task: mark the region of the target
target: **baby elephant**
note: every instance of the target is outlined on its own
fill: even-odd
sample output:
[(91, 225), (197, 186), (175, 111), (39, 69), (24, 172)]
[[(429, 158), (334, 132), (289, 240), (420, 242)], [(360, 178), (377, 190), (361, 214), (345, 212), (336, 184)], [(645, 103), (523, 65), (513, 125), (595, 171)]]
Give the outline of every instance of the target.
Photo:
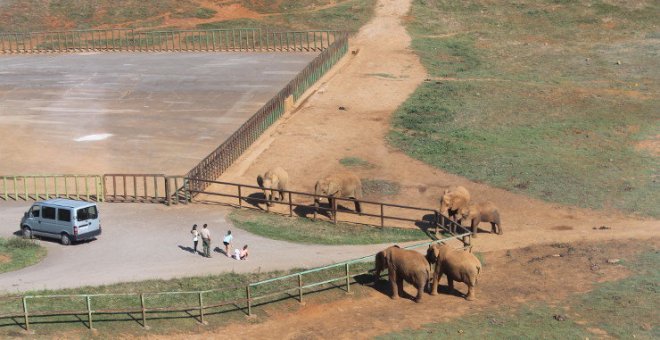
[(430, 275), (429, 264), (423, 255), (415, 251), (403, 249), (395, 245), (387, 248), (376, 255), (375, 262), (375, 278), (376, 282), (380, 277), (381, 270), (387, 269), (392, 292), (391, 298), (395, 299), (404, 294), (403, 285), (404, 280), (417, 288), (417, 294), (414, 302), (420, 302), (425, 287), (429, 280)]
[(500, 215), (497, 207), (492, 202), (486, 201), (488, 202), (482, 202), (475, 204), (471, 204), (461, 209), (460, 211), (461, 225), (463, 220), (469, 221), (472, 231), (473, 237), (477, 238), (478, 226), (481, 222), (489, 222), (491, 225), (491, 232), (501, 235), (503, 233), (501, 224)]
[(472, 253), (462, 250), (454, 249), (444, 243), (439, 243), (429, 246), (426, 257), (428, 262), (435, 265), (430, 295), (436, 295), (439, 282), (443, 274), (447, 275), (448, 286), (450, 291), (454, 290), (453, 281), (465, 282), (468, 287), (467, 300), (471, 301), (475, 299), (475, 288), (481, 269), (481, 263)]
[(272, 201), (273, 199), (277, 200), (277, 197), (273, 197), (276, 191), (279, 193), (279, 200), (284, 200), (284, 190), (287, 190), (289, 179), (288, 173), (284, 169), (280, 167), (276, 167), (267, 171), (263, 176), (259, 175), (257, 179), (258, 184), (263, 190), (265, 196), (268, 201), (266, 206), (272, 206)]

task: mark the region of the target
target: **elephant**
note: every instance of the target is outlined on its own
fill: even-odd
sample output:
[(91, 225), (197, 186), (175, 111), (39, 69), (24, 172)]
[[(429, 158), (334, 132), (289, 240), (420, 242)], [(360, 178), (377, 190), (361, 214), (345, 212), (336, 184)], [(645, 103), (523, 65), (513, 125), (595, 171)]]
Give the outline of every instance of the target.
[(274, 167), (266, 172), (263, 176), (260, 175), (256, 178), (259, 185), (263, 190), (265, 196), (268, 201), (266, 206), (272, 206), (272, 201), (273, 199), (277, 200), (277, 197), (273, 197), (277, 191), (279, 195), (279, 200), (284, 200), (284, 193), (283, 191), (287, 190), (289, 179), (288, 173), (281, 167)]
[[(451, 221), (457, 222), (458, 218), (458, 214), (460, 209), (467, 206), (470, 201), (470, 193), (465, 187), (461, 186), (452, 186), (444, 191), (444, 192), (440, 199), (440, 213), (450, 217)], [(451, 230), (454, 232), (456, 230)]]
[[(362, 184), (360, 179), (355, 174), (347, 172), (342, 172), (340, 173), (332, 174), (316, 182), (314, 191), (315, 195), (328, 196), (329, 203), (331, 208), (335, 207), (335, 197), (352, 198), (354, 201), (356, 213), (362, 213), (361, 206), (359, 201), (362, 197)], [(315, 215), (320, 202), (320, 197), (315, 197)], [(333, 210), (329, 210), (331, 219), (332, 218)]]
[(487, 201), (485, 202), (480, 202), (475, 204), (471, 203), (466, 207), (461, 208), (460, 213), (460, 219), (461, 225), (463, 220), (469, 221), (472, 231), (473, 237), (477, 238), (478, 226), (480, 222), (489, 222), (491, 225), (491, 232), (501, 235), (503, 233), (501, 223), (499, 211), (497, 207), (494, 203)]
[(449, 245), (441, 243), (437, 243), (429, 246), (426, 257), (427, 261), (431, 264), (435, 264), (431, 289), (431, 295), (437, 295), (438, 284), (443, 274), (447, 274), (448, 286), (450, 291), (454, 290), (454, 281), (463, 282), (468, 286), (467, 300), (471, 301), (475, 299), (475, 287), (482, 267), (478, 258), (471, 253), (467, 251), (456, 249), (452, 249)]
[(381, 270), (387, 269), (392, 292), (391, 298), (396, 299), (403, 294), (403, 282), (404, 280), (417, 288), (417, 294), (415, 298), (415, 302), (421, 302), (423, 291), (429, 281), (430, 275), (430, 267), (425, 257), (421, 254), (412, 250), (402, 249), (395, 244), (376, 254), (375, 261), (375, 281), (379, 281)]

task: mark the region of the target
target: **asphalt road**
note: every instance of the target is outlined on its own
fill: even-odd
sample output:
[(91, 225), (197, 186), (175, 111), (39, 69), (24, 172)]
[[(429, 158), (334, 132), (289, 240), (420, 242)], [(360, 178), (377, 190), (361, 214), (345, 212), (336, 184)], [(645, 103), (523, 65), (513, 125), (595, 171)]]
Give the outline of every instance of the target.
[[(194, 204), (169, 207), (157, 204), (101, 204), (100, 209), (103, 234), (93, 241), (67, 246), (60, 245), (57, 241), (40, 241), (48, 250), (48, 256), (39, 264), (16, 271), (0, 274), (0, 291), (11, 293), (40, 289), (55, 289), (107, 284), (148, 279), (164, 279), (230, 272), (240, 272), (267, 271), (320, 266), (369, 255), (383, 249), (387, 245), (340, 246), (304, 245), (272, 240), (257, 236), (231, 226), (225, 218), (230, 208), (213, 205)], [(222, 236), (231, 228), (236, 246), (249, 245), (251, 258), (246, 261), (233, 260), (216, 251), (210, 259), (192, 253), (188, 248), (193, 246), (189, 230), (193, 223), (199, 224), (208, 223), (212, 236), (213, 248), (222, 246)], [(31, 202), (2, 202), (0, 206), (0, 236), (9, 237), (18, 230), (18, 224), (22, 215), (30, 206)]]
[(174, 175), (184, 174), (219, 145), (286, 84), (318, 54), (312, 53), (93, 53), (37, 55), (0, 55), (0, 174), (87, 173), (162, 173)]

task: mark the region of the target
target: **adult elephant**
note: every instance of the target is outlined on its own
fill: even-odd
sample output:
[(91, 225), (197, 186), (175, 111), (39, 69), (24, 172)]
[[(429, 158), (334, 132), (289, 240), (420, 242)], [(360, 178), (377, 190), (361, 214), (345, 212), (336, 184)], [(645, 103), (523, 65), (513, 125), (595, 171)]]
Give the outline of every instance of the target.
[[(263, 190), (265, 196), (268, 201), (267, 204), (268, 206), (272, 206), (272, 201), (274, 198), (276, 192), (279, 194), (279, 200), (284, 201), (284, 193), (283, 191), (287, 190), (289, 183), (289, 176), (287, 172), (281, 167), (276, 167), (267, 171), (263, 176), (259, 175), (257, 179), (258, 184)], [(277, 200), (277, 197), (274, 199)]]
[(381, 272), (386, 268), (388, 271), (388, 276), (392, 292), (390, 298), (395, 299), (404, 294), (403, 285), (404, 280), (417, 288), (417, 294), (415, 298), (415, 302), (421, 301), (423, 291), (429, 280), (430, 274), (430, 269), (429, 264), (423, 255), (415, 251), (403, 249), (395, 245), (376, 254), (375, 261), (375, 281), (379, 280)]
[(360, 178), (353, 173), (345, 172), (332, 174), (316, 182), (314, 192), (317, 197), (315, 197), (315, 215), (318, 209), (320, 201), (320, 196), (327, 196), (330, 207), (330, 218), (332, 218), (333, 211), (332, 210), (335, 205), (336, 198), (349, 198), (354, 200), (355, 207), (355, 211), (359, 213), (362, 212), (359, 200), (362, 199), (362, 184)]
[(453, 249), (448, 244), (438, 243), (429, 246), (426, 258), (430, 264), (435, 264), (432, 284), (431, 287), (431, 295), (436, 295), (438, 287), (439, 281), (443, 275), (447, 275), (448, 286), (450, 291), (454, 291), (454, 281), (463, 282), (468, 286), (467, 300), (471, 301), (475, 299), (475, 287), (482, 267), (480, 261), (472, 253), (462, 250)]
[[(440, 213), (449, 217), (452, 221), (457, 222), (460, 218), (460, 210), (468, 206), (470, 202), (471, 197), (469, 191), (465, 187), (461, 186), (452, 186), (445, 190), (442, 195), (440, 199)], [(449, 231), (456, 232), (452, 227)]]

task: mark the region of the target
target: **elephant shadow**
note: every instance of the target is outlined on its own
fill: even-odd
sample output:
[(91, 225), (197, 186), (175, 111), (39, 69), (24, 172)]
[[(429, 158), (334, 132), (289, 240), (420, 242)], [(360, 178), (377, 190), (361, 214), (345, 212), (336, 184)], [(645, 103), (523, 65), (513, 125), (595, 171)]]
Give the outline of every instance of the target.
[[(420, 221), (415, 222), (415, 225), (431, 239), (434, 240), (438, 240), (438, 238), (435, 234), (435, 214), (425, 214)], [(440, 225), (438, 227), (439, 232), (444, 236), (450, 236), (448, 226)]]
[(252, 193), (246, 197), (244, 199), (245, 202), (259, 209), (264, 210), (260, 204), (261, 204), (265, 205), (267, 201), (265, 194), (262, 192), (254, 192), (256, 193)]
[[(442, 285), (443, 284), (438, 284), (438, 294), (447, 295), (451, 295), (462, 298), (466, 298), (467, 294), (465, 294), (456, 289), (456, 287), (455, 286), (453, 290), (450, 290), (448, 284)], [(430, 294), (431, 290), (430, 292), (430, 287), (426, 287), (429, 289), (428, 291)]]
[[(320, 202), (318, 208), (315, 207), (314, 204), (308, 205), (297, 205), (293, 210), (294, 213), (300, 217), (308, 217), (308, 215), (313, 215), (315, 211), (320, 215), (324, 216), (331, 219), (331, 208), (330, 204), (326, 202), (327, 203)], [(337, 204), (337, 211), (340, 212), (355, 212), (355, 211), (340, 204)]]
[[(371, 285), (373, 289), (389, 298), (392, 295), (390, 282), (387, 276), (379, 278), (375, 281), (373, 273), (359, 275), (355, 277), (356, 282), (362, 285)], [(400, 288), (399, 296), (400, 298), (415, 301), (416, 297), (405, 290)], [(404, 287), (414, 290), (414, 287), (404, 282)]]

